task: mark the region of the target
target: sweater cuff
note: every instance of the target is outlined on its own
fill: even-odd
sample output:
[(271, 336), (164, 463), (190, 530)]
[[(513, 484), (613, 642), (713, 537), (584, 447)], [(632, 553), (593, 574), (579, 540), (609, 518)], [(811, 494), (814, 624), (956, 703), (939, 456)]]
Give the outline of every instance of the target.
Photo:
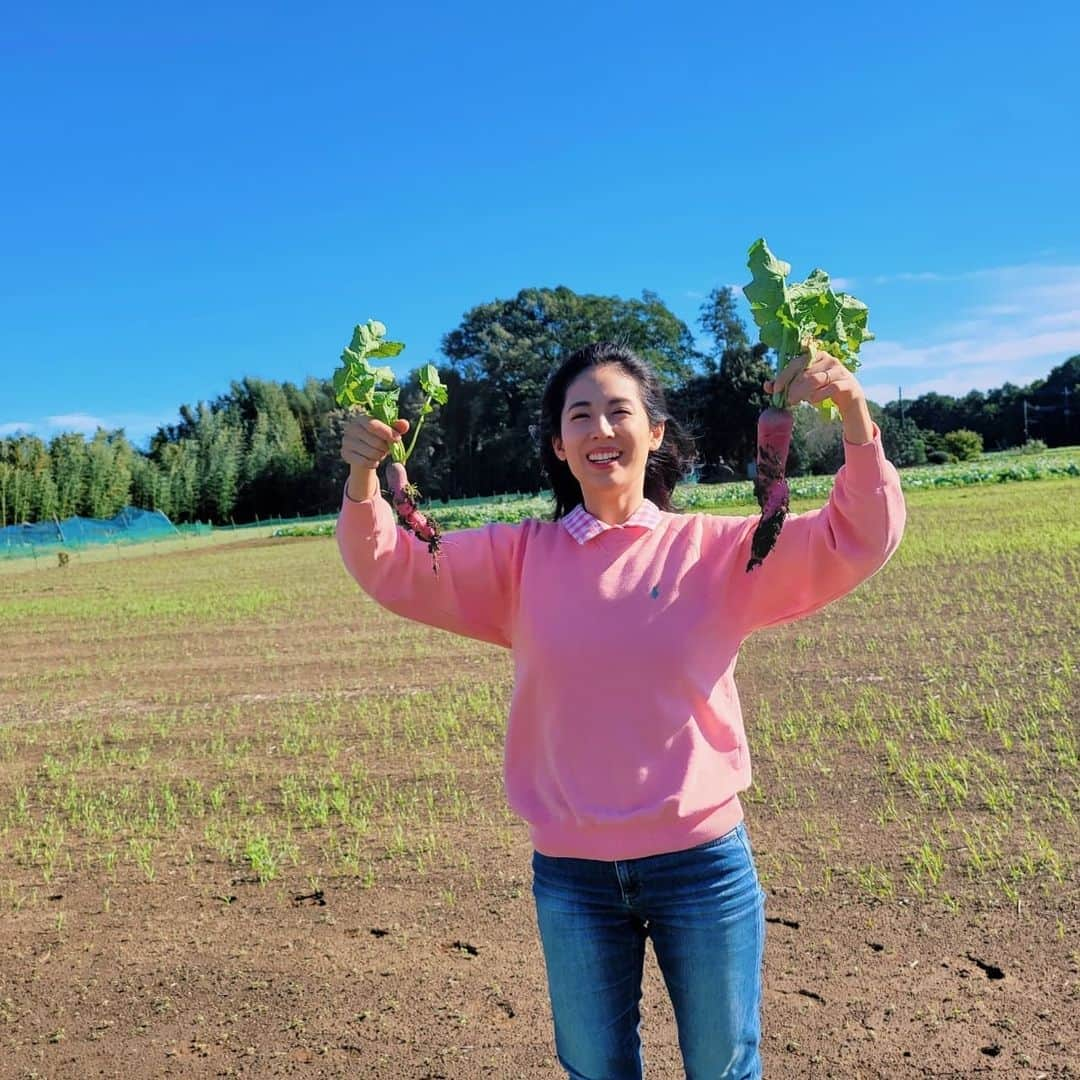
[(845, 458), (844, 472), (847, 486), (857, 490), (870, 491), (879, 489), (889, 481), (892, 467), (884, 453), (879, 426), (875, 423), (873, 427), (873, 436), (870, 442), (863, 444), (850, 443), (844, 438), (843, 443)]
[(343, 506), (349, 503), (360, 504), (372, 502), (374, 497), (367, 499), (356, 499), (349, 495), (348, 483), (349, 483), (347, 478), (343, 487), (343, 493), (344, 497), (343, 502)]
[(364, 535), (372, 535), (378, 531), (381, 506), (386, 505), (381, 493), (367, 499), (357, 500), (348, 494), (347, 480), (343, 492), (339, 522), (346, 522), (349, 528), (355, 530)]

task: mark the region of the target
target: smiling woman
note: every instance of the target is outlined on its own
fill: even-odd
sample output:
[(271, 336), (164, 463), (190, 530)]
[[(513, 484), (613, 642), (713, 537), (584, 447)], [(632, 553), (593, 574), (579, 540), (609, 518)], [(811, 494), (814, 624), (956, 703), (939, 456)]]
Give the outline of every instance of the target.
[(577, 377), (568, 389), (567, 397), (579, 398), (563, 408), (559, 435), (553, 438), (553, 453), (565, 464), (579, 484), (584, 508), (599, 520), (612, 525), (622, 524), (638, 509), (644, 498), (644, 476), (648, 455), (658, 449), (664, 437), (665, 421), (652, 423), (643, 404), (634, 379), (612, 365), (587, 370)]
[(580, 504), (599, 520), (612, 525), (624, 523), (646, 498), (663, 511), (672, 511), (671, 493), (689, 469), (691, 444), (667, 408), (663, 390), (654, 372), (626, 346), (600, 341), (575, 352), (550, 378), (541, 401), (540, 446), (541, 462), (552, 483), (556, 521)]
[[(660, 384), (648, 365), (624, 346), (601, 341), (574, 352), (549, 378), (540, 407), (541, 456), (556, 498), (555, 520), (500, 524), (446, 533), (438, 578), (432, 578), (424, 544), (398, 526), (373, 481), (363, 498), (344, 497), (337, 536), (344, 563), (362, 587), (384, 607), (418, 621), (512, 649), (515, 683), (506, 735), (504, 778), (509, 805), (529, 823), (533, 845), (533, 890), (553, 1014), (558, 1055), (569, 1076), (641, 1077), (640, 998), (645, 941), (651, 939), (672, 1000), (687, 1077), (759, 1078), (764, 903), (739, 796), (750, 784), (749, 752), (733, 675), (740, 646), (754, 630), (806, 616), (848, 592), (882, 566), (899, 544), (905, 516), (898, 475), (885, 458), (877, 429), (867, 444), (845, 443), (846, 459), (826, 506), (788, 521), (767, 564), (752, 577), (744, 571), (757, 518), (675, 513), (671, 496), (688, 463), (688, 443), (668, 411)], [(371, 468), (389, 451), (394, 432), (372, 420)]]

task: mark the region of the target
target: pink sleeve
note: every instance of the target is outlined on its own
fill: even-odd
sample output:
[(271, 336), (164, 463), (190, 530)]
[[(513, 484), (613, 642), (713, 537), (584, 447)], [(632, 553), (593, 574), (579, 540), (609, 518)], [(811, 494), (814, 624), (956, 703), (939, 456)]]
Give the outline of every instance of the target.
[(757, 630), (807, 616), (848, 593), (879, 570), (897, 549), (905, 526), (906, 508), (897, 471), (885, 456), (876, 424), (872, 442), (860, 445), (844, 442), (845, 463), (838, 472), (827, 504), (820, 509), (788, 517), (773, 551), (752, 572), (746, 573), (752, 535), (759, 519), (757, 515), (743, 520), (736, 534), (735, 563), (729, 570), (727, 589), (732, 616), (740, 623), (742, 638)]
[(448, 532), (443, 536), (437, 577), (432, 570), (432, 558), (425, 544), (396, 524), (393, 510), (381, 496), (357, 502), (345, 496), (337, 524), (337, 543), (347, 570), (367, 594), (390, 611), (432, 626), (506, 647), (511, 646), (511, 630), (516, 591), (517, 563), (524, 527), (497, 523), (476, 529)]

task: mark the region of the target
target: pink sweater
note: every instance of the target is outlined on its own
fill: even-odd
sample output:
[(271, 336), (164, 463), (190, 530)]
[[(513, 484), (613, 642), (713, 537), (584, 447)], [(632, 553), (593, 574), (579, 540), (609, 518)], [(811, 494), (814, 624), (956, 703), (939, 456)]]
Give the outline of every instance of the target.
[(733, 675), (740, 645), (752, 631), (807, 616), (847, 593), (882, 567), (900, 542), (906, 511), (896, 471), (885, 457), (877, 430), (872, 444), (845, 444), (845, 460), (825, 508), (788, 518), (774, 551), (751, 574), (745, 571), (756, 518), (662, 513), (657, 527), (615, 527), (580, 545), (558, 521), (494, 525), (446, 534), (437, 579), (425, 546), (396, 525), (392, 509), (384, 499), (344, 500), (336, 534), (347, 570), (378, 603), (405, 617), (512, 649), (516, 677), (505, 744), (504, 780), (509, 803), (530, 825), (534, 846), (546, 855), (615, 860), (681, 850), (718, 837), (736, 825), (743, 815), (737, 793), (751, 784), (750, 759)]

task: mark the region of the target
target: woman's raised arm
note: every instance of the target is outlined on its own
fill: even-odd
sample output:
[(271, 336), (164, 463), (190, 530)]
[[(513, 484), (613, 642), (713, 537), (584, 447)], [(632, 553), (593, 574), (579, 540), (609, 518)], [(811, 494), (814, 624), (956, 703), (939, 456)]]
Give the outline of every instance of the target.
[(482, 528), (451, 532), (443, 539), (436, 576), (427, 545), (396, 523), (391, 505), (381, 497), (375, 469), (389, 451), (391, 442), (408, 431), (408, 421), (398, 420), (393, 429), (359, 412), (347, 424), (342, 441), (342, 458), (350, 464), (350, 475), (345, 488), (336, 534), (344, 565), (365, 592), (383, 606), (395, 613), (442, 629), (509, 647), (516, 603), (518, 562), (527, 527), (493, 523)]

